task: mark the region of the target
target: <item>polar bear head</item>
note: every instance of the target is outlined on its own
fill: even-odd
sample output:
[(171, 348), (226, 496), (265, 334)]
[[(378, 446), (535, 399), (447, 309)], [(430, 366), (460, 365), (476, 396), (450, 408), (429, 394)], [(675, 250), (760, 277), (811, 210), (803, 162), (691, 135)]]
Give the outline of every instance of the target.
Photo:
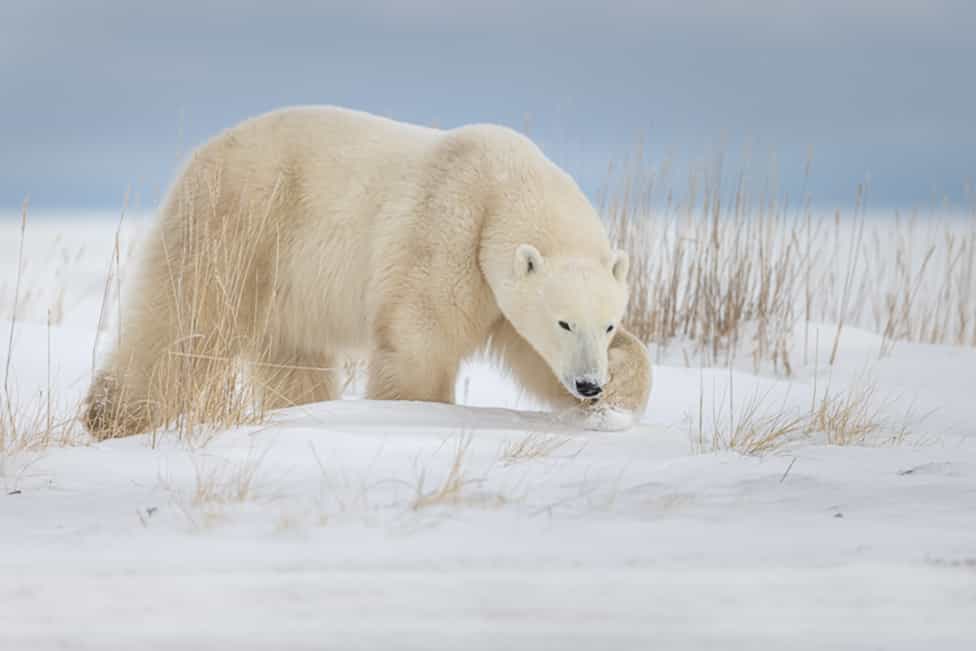
[(512, 279), (500, 297), (499, 306), (516, 331), (542, 356), (560, 382), (571, 394), (580, 399), (587, 399), (599, 396), (608, 380), (608, 347), (625, 312), (628, 296), (626, 280), (629, 264), (628, 255), (622, 251), (615, 251), (605, 260), (553, 256), (545, 258), (537, 248), (529, 244), (516, 246)]

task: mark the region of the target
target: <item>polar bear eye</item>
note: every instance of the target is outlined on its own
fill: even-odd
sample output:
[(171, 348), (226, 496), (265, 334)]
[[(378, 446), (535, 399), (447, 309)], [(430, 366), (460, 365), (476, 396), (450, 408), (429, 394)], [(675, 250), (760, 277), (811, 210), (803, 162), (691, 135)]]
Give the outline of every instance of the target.
[(609, 333), (613, 331), (614, 329), (614, 324), (613, 326), (612, 324), (607, 327), (606, 332)]
[(571, 326), (565, 321), (560, 320), (559, 322), (558, 320), (558, 325), (565, 330), (571, 332), (572, 330)]

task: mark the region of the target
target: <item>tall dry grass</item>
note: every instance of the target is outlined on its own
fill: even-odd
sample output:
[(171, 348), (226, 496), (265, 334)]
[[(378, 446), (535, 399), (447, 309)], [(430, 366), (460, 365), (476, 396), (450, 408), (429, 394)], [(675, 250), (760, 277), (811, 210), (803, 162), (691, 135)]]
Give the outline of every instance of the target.
[[(144, 255), (149, 262), (135, 280), (135, 294), (127, 310), (118, 304), (115, 351), (106, 373), (97, 373), (90, 403), (100, 406), (88, 412), (88, 424), (103, 438), (151, 430), (154, 442), (160, 432), (171, 432), (193, 445), (205, 443), (215, 431), (263, 422), (269, 409), (314, 401), (321, 386), (329, 384), (336, 368), (312, 366), (304, 360), (284, 358), (270, 335), (278, 328), (280, 237), (274, 218), (277, 190), (267, 204), (252, 205), (223, 184), (219, 168), (209, 177), (193, 184), (184, 179), (166, 204), (170, 217), (150, 234), (150, 246)], [(152, 347), (148, 354), (126, 342), (126, 319), (138, 319), (141, 333), (157, 333), (160, 341), (138, 342)], [(125, 388), (113, 383), (130, 372), (149, 377), (138, 396), (124, 395)], [(152, 322), (156, 319), (166, 322), (158, 328)], [(103, 314), (114, 307), (103, 303)]]
[(79, 432), (73, 413), (65, 416), (65, 411), (55, 395), (51, 374), (51, 330), (55, 316), (49, 308), (47, 322), (46, 375), (46, 386), (35, 395), (22, 396), (11, 382), (11, 367), (18, 316), (17, 306), (21, 296), (24, 247), (26, 236), (28, 204), (26, 199), (22, 206), (19, 233), (19, 243), (10, 322), (7, 337), (2, 387), (0, 387), (0, 478), (6, 479), (10, 472), (8, 466), (9, 459), (18, 454), (40, 452), (52, 445), (66, 445), (77, 441)]
[(811, 363), (810, 323), (835, 323), (829, 362), (834, 364), (844, 327), (866, 328), (883, 336), (878, 355), (886, 355), (897, 341), (976, 346), (976, 197), (968, 211), (949, 216), (896, 213), (891, 219), (877, 219), (867, 214), (865, 185), (858, 186), (854, 208), (849, 212), (816, 213), (807, 197), (799, 207), (791, 209), (787, 198), (752, 192), (743, 175), (728, 189), (718, 173), (692, 174), (685, 198), (679, 202), (668, 178), (668, 163), (650, 169), (640, 156), (617, 177), (600, 203), (613, 241), (631, 255), (632, 298), (626, 325), (644, 341), (658, 343), (660, 352), (676, 341), (688, 346), (705, 366), (727, 366), (743, 348), (750, 354), (755, 369), (769, 362), (776, 371), (789, 376), (798, 363)]

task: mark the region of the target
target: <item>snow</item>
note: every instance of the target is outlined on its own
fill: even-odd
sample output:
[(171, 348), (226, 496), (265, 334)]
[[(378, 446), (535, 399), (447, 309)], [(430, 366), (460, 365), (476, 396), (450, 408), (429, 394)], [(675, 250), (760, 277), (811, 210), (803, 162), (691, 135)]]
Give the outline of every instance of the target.
[[(976, 643), (976, 432), (973, 423), (976, 349), (900, 344), (879, 360), (880, 336), (845, 327), (835, 367), (809, 362), (790, 379), (753, 371), (747, 359), (728, 368), (686, 368), (678, 347), (659, 352), (650, 407), (631, 430), (607, 433), (588, 432), (569, 419), (543, 412), (493, 368), (477, 362), (465, 366), (458, 388), (462, 406), (346, 400), (287, 409), (261, 425), (241, 427), (189, 445), (170, 433), (17, 453), (4, 459), (0, 499), (0, 649), (287, 648), (516, 648), (753, 649), (760, 648), (969, 649)], [(21, 403), (42, 399), (49, 383), (59, 410), (68, 409), (86, 389), (115, 224), (97, 229), (58, 224), (28, 231), (34, 301), (20, 307), (10, 362), (13, 393)], [(842, 392), (869, 380), (886, 428), (863, 445), (832, 446), (813, 435), (760, 456), (697, 447), (698, 430), (711, 431), (758, 399), (763, 411), (809, 410), (814, 385)], [(11, 226), (0, 227), (0, 283), (12, 287)], [(824, 324), (809, 329), (822, 351), (830, 349), (836, 326)], [(67, 310), (49, 329), (46, 308), (60, 290)], [(4, 344), (11, 322), (0, 320)], [(518, 456), (518, 445), (541, 454)], [(909, 434), (892, 438), (902, 424)]]

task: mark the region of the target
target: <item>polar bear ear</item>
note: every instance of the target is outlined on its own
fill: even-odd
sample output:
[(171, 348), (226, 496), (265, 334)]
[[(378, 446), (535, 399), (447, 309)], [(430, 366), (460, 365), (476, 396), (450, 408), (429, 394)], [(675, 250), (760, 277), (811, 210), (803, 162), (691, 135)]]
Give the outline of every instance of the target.
[(521, 278), (530, 274), (535, 273), (541, 270), (543, 265), (543, 259), (541, 253), (533, 246), (529, 244), (522, 244), (517, 247), (514, 261), (516, 277)]
[(613, 252), (611, 259), (611, 270), (614, 277), (618, 282), (622, 283), (626, 282), (629, 269), (629, 256), (625, 251), (618, 249)]

